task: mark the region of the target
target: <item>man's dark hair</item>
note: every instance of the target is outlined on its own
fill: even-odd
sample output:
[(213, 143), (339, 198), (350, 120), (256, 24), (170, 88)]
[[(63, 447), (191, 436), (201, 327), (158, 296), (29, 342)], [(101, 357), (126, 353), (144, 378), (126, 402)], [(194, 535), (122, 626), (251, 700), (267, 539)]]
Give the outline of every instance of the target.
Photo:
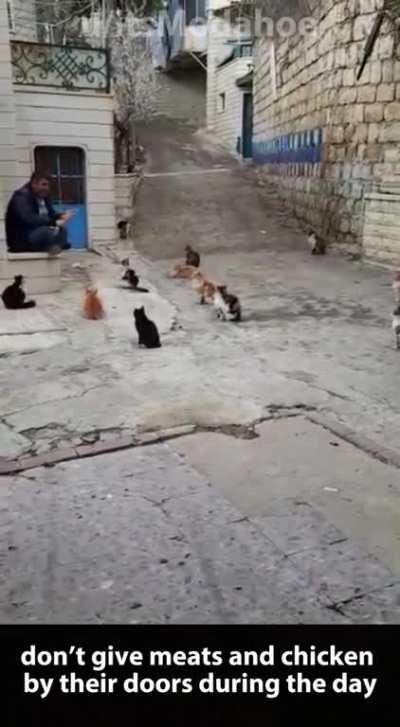
[(30, 181), (31, 185), (34, 182), (38, 182), (44, 180), (48, 181), (50, 184), (52, 180), (51, 174), (49, 172), (45, 171), (35, 170), (31, 176)]

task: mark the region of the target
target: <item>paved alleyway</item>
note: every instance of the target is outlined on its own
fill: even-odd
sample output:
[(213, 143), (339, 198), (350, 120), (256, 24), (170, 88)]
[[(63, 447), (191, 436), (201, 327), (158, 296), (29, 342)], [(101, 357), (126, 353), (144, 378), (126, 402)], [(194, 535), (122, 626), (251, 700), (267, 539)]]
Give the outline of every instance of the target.
[[(399, 353), (394, 349), (390, 326), (392, 300), (388, 273), (332, 256), (310, 258), (303, 235), (277, 203), (262, 204), (251, 172), (217, 151), (190, 127), (165, 122), (142, 133), (151, 155), (140, 195), (136, 234), (136, 268), (153, 291), (147, 297), (118, 288), (119, 267), (91, 255), (91, 270), (107, 306), (108, 320), (92, 325), (78, 315), (83, 279), (69, 257), (66, 287), (57, 300), (46, 299), (20, 323), (0, 316), (0, 383), (1, 387), (0, 458), (41, 454), (156, 431), (186, 427), (175, 440), (37, 469), (0, 480), (1, 566), (9, 578), (0, 588), (0, 618), (12, 621), (232, 621), (398, 621), (400, 613)], [(245, 321), (238, 326), (216, 322), (211, 308), (198, 306), (187, 283), (168, 279), (165, 274), (189, 241), (202, 252), (204, 268), (241, 296)], [(160, 327), (164, 345), (160, 351), (138, 351), (132, 325), (132, 306), (143, 302)]]

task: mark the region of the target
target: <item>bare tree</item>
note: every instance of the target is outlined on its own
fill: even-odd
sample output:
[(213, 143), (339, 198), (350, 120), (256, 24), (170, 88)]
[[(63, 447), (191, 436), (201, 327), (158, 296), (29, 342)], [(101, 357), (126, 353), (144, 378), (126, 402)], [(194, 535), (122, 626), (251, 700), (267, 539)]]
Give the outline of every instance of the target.
[(145, 21), (130, 15), (129, 22), (116, 21), (109, 42), (113, 82), (116, 103), (115, 116), (116, 160), (116, 170), (120, 171), (124, 165), (129, 170), (134, 166), (136, 158), (136, 135), (135, 131), (137, 122), (146, 122), (154, 112), (158, 86), (156, 70), (154, 70), (149, 39), (149, 28)]
[(160, 6), (160, 0), (52, 0), (37, 0), (37, 15), (39, 26), (42, 30), (41, 40), (61, 44), (75, 44), (107, 47), (110, 53), (111, 69), (115, 99), (115, 124), (116, 170), (121, 171), (125, 166), (129, 171), (136, 163), (136, 124), (147, 120), (154, 111), (157, 88), (157, 75), (153, 65), (150, 38), (155, 29), (148, 24), (148, 19)]

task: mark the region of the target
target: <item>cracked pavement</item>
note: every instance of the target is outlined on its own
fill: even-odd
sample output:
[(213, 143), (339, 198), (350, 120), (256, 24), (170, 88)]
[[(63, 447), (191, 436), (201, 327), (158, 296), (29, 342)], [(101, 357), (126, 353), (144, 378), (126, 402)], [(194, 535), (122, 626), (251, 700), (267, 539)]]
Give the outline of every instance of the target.
[[(262, 199), (251, 170), (239, 167), (200, 138), (191, 127), (165, 123), (146, 130), (144, 141), (150, 151), (148, 172), (140, 191), (135, 236), (134, 266), (151, 292), (148, 296), (120, 288), (120, 267), (105, 257), (77, 253), (64, 257), (64, 288), (58, 296), (41, 296), (36, 311), (0, 312), (0, 461), (64, 449), (167, 429), (183, 434), (172, 441), (29, 470), (15, 477), (0, 477), (0, 561), (6, 577), (0, 588), (0, 619), (9, 622), (245, 622), (305, 623), (398, 622), (400, 613), (400, 519), (398, 355), (389, 325), (392, 303), (389, 273), (332, 255), (320, 259), (309, 256), (302, 231), (273, 198)], [(245, 319), (239, 326), (216, 321), (210, 306), (199, 306), (188, 282), (168, 279), (166, 274), (189, 241), (202, 253), (204, 268), (241, 297)], [(143, 304), (160, 328), (163, 349), (152, 351), (138, 349), (132, 320), (132, 307)], [(99, 288), (108, 314), (105, 321), (91, 322), (81, 319), (80, 305), (87, 272)], [(173, 170), (175, 177), (156, 176)], [(394, 460), (382, 453), (391, 448)]]

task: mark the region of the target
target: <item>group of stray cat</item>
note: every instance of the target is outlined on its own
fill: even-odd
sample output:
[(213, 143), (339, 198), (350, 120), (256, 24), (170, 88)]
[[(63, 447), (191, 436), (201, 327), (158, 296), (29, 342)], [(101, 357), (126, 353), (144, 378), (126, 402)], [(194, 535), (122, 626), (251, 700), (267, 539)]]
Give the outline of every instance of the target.
[(208, 301), (213, 303), (218, 318), (223, 321), (240, 322), (242, 319), (242, 311), (240, 302), (238, 297), (228, 292), (226, 285), (222, 285), (217, 282), (210, 279), (204, 273), (200, 271), (200, 255), (189, 245), (185, 247), (186, 257), (186, 263), (176, 265), (173, 270), (169, 273), (169, 277), (176, 278), (181, 278), (191, 280), (193, 288), (200, 297), (200, 303), (204, 304)]
[[(139, 338), (139, 345), (143, 345), (149, 348), (157, 348), (161, 347), (160, 337), (156, 325), (148, 319), (143, 306), (134, 310), (135, 323)], [(36, 301), (26, 301), (26, 295), (23, 288), (24, 280), (22, 274), (15, 277), (14, 283), (6, 287), (1, 296), (6, 309), (11, 310), (16, 310), (32, 308), (36, 307)], [(89, 320), (99, 320), (105, 317), (104, 307), (95, 287), (90, 286), (86, 288), (83, 302), (82, 311), (83, 316)], [(122, 280), (128, 283), (131, 288), (138, 292), (148, 293), (148, 290), (139, 286), (139, 279), (134, 270), (129, 267), (129, 260), (125, 260), (121, 263), (125, 269)]]
[[(147, 318), (144, 306), (140, 308), (135, 308), (133, 313), (140, 346), (142, 345), (149, 349), (162, 347), (159, 334), (156, 324)], [(96, 288), (88, 287), (86, 289), (83, 307), (83, 313), (84, 317), (90, 320), (98, 320), (105, 317), (104, 309)], [(124, 269), (122, 280), (128, 284), (135, 292), (149, 293), (149, 289), (139, 286), (140, 280), (135, 271), (131, 268), (129, 259), (125, 259), (121, 263)]]
[[(240, 302), (237, 296), (228, 292), (227, 287), (209, 279), (205, 274), (200, 271), (200, 255), (189, 245), (185, 248), (186, 256), (186, 264), (178, 264), (168, 275), (173, 278), (181, 278), (191, 280), (193, 288), (200, 297), (200, 303), (204, 304), (208, 301), (213, 303), (218, 319), (225, 321), (240, 322), (242, 318), (242, 312)], [(161, 343), (159, 334), (156, 324), (147, 317), (144, 306), (134, 309), (133, 313), (139, 340), (139, 345), (143, 345), (147, 348), (161, 348)], [(21, 275), (17, 275), (12, 284), (6, 287), (1, 296), (5, 308), (11, 310), (27, 309), (34, 308), (37, 303), (33, 300), (27, 301), (25, 292), (23, 288), (25, 278)], [(104, 318), (105, 312), (96, 287), (86, 287), (82, 311), (84, 317), (90, 320), (98, 320)], [(395, 274), (392, 287), (394, 294), (396, 307), (392, 316), (392, 326), (396, 339), (396, 347), (400, 350), (400, 269)], [(139, 286), (140, 279), (130, 265), (129, 258), (121, 262), (124, 269), (122, 280), (137, 292), (149, 293), (148, 289)], [(324, 255), (326, 251), (326, 244), (311, 230), (308, 234), (310, 250), (312, 255)]]

